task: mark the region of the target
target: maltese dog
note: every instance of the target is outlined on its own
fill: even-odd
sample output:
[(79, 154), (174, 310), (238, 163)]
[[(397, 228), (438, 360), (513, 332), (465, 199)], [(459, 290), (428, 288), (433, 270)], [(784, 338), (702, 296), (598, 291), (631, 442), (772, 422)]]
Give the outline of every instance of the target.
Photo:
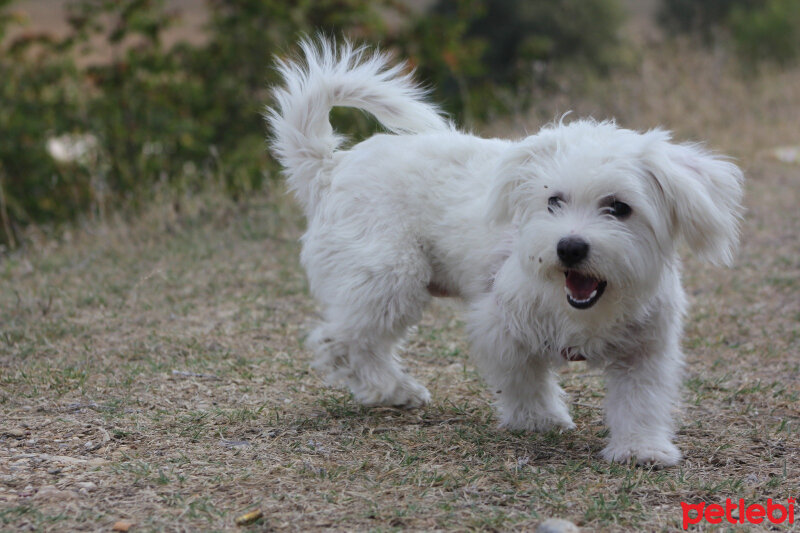
[[(575, 428), (554, 370), (570, 361), (581, 360), (605, 373), (605, 418), (611, 434), (601, 456), (610, 461), (674, 465), (682, 456), (673, 442), (673, 411), (678, 402), (683, 362), (681, 339), (687, 300), (681, 285), (679, 250), (682, 243), (708, 262), (731, 264), (738, 237), (743, 175), (737, 166), (694, 145), (673, 143), (668, 132), (656, 129), (642, 133), (587, 119), (552, 124), (521, 140), (486, 139), (457, 130), (425, 97), (403, 65), (391, 65), (386, 55), (323, 40), (301, 42), (305, 60), (277, 62), (284, 85), (273, 90), (275, 105), (265, 116), (274, 134), (273, 149), (308, 220), (301, 256), (313, 295), (322, 308), (323, 320), (308, 337), (316, 356), (313, 364), (331, 383), (345, 384), (361, 404), (418, 407), (430, 402), (429, 390), (404, 371), (396, 350), (433, 297), (460, 297), (467, 305), (472, 358), (494, 395), (502, 428), (539, 431)], [(337, 105), (370, 112), (388, 131), (341, 150), (344, 138), (332, 130), (328, 112)]]

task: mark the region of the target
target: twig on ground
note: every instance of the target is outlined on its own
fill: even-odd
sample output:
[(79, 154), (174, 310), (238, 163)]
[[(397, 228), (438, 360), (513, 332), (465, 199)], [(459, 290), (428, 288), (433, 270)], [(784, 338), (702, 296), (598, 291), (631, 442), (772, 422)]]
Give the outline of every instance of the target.
[(214, 380), (221, 380), (218, 376), (212, 374), (198, 373), (186, 371), (172, 370), (172, 376), (177, 377), (188, 378), (193, 377)]

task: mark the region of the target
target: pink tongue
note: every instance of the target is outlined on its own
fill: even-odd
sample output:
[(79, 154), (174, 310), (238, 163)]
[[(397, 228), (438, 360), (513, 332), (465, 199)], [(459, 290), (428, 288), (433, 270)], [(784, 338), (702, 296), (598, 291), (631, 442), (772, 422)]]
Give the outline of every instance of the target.
[(593, 291), (597, 289), (599, 281), (593, 278), (581, 274), (575, 271), (568, 271), (566, 279), (566, 284), (573, 299), (578, 300), (584, 300), (588, 299)]

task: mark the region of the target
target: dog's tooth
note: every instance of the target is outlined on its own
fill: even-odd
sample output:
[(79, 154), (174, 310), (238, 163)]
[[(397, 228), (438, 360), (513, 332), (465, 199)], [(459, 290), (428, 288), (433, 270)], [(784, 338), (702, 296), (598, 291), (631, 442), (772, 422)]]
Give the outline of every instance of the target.
[(587, 300), (591, 300), (593, 298), (597, 295), (597, 290), (595, 289), (590, 295), (588, 299), (587, 297)]

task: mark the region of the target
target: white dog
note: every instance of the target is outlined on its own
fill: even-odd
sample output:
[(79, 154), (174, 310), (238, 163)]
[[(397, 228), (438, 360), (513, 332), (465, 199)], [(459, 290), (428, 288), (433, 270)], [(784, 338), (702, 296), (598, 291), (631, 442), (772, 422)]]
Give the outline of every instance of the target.
[[(455, 296), (468, 302), (473, 358), (496, 397), (502, 427), (537, 431), (574, 427), (554, 370), (568, 360), (583, 359), (604, 371), (608, 390), (605, 405), (611, 440), (601, 455), (609, 461), (676, 464), (681, 454), (672, 441), (672, 411), (678, 400), (683, 357), (680, 344), (686, 300), (681, 284), (677, 249), (681, 241), (710, 262), (731, 263), (738, 238), (742, 175), (736, 166), (693, 145), (670, 143), (670, 134), (659, 129), (641, 133), (590, 120), (553, 124), (522, 140), (486, 139), (458, 131), (429, 103), (401, 66), (390, 67), (386, 57), (344, 44), (301, 42), (305, 61), (278, 63), (286, 86), (274, 89), (275, 107), (266, 113), (274, 135), (273, 148), (309, 221), (301, 257), (313, 294), (322, 307), (324, 320), (309, 337), (317, 356), (314, 365), (332, 382), (346, 384), (361, 404), (418, 407), (430, 401), (429, 391), (403, 370), (395, 350), (406, 333), (419, 319), (433, 296)], [(338, 149), (343, 139), (332, 130), (328, 116), (333, 106), (354, 107), (371, 113), (392, 133), (373, 136), (347, 150)]]

